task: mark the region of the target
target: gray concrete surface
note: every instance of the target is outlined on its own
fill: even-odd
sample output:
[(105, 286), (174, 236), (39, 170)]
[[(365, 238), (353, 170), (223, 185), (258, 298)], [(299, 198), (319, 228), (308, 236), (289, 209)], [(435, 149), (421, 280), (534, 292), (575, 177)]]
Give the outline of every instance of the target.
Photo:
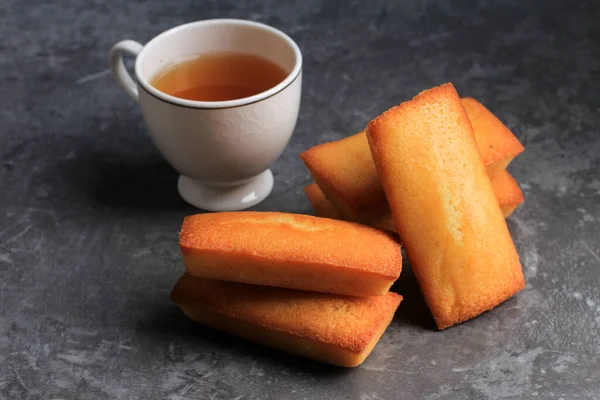
[[(600, 398), (600, 3), (592, 1), (351, 1), (120, 1), (78, 0), (50, 2), (13, 0), (0, 3), (0, 297), (0, 399), (361, 399), (589, 399)], [(114, 42), (127, 37), (144, 42), (166, 29), (184, 22), (215, 17), (240, 17), (266, 22), (286, 31), (300, 44), (305, 57), (303, 101), (296, 131), (287, 150), (273, 168), (277, 186), (269, 199), (255, 209), (311, 213), (301, 189), (310, 179), (297, 154), (313, 145), (355, 133), (380, 112), (436, 84), (452, 81), (463, 96), (474, 96), (496, 113), (518, 136), (527, 149), (509, 168), (521, 185), (527, 201), (508, 221), (524, 265), (527, 289), (493, 311), (447, 331), (436, 332), (408, 268), (395, 288), (407, 297), (378, 346), (362, 366), (349, 370), (323, 365), (252, 345), (189, 322), (168, 299), (168, 292), (183, 269), (176, 237), (183, 217), (196, 211), (179, 199), (175, 188), (177, 175), (158, 155), (146, 134), (138, 107), (114, 84), (107, 70), (107, 51)]]

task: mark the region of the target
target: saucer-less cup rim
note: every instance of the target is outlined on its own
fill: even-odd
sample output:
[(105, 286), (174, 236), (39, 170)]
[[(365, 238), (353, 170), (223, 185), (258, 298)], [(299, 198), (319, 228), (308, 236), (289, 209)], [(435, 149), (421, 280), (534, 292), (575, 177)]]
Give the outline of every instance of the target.
[[(135, 75), (140, 86), (151, 95), (163, 101), (186, 107), (200, 109), (218, 109), (242, 106), (254, 103), (263, 100), (280, 92), (292, 83), (299, 75), (302, 69), (302, 54), (297, 44), (286, 34), (278, 29), (262, 23), (252, 21), (237, 19), (211, 19), (192, 22), (177, 26), (163, 32), (152, 39), (144, 45), (142, 50), (137, 56), (135, 63)], [(145, 56), (147, 54), (145, 50), (151, 48), (153, 44), (183, 30), (192, 29), (198, 25), (222, 25), (220, 24), (228, 25), (249, 26), (258, 28), (269, 32), (283, 39), (290, 47), (293, 51), (295, 58), (294, 68), (292, 70), (283, 81), (271, 88), (255, 95), (238, 99), (222, 101), (198, 101), (185, 99), (173, 96), (160, 91), (150, 84), (147, 78), (141, 74), (141, 65), (143, 65)]]

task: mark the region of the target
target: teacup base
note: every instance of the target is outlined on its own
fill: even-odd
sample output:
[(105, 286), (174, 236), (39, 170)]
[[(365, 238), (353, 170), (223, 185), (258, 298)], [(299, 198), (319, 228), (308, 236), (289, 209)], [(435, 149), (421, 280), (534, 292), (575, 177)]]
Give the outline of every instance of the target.
[(198, 208), (209, 211), (234, 211), (246, 209), (259, 203), (265, 199), (272, 191), (274, 179), (271, 170), (267, 170), (256, 176), (236, 185), (208, 185), (192, 179), (183, 175), (180, 176), (178, 182), (178, 190), (182, 198), (188, 203)]

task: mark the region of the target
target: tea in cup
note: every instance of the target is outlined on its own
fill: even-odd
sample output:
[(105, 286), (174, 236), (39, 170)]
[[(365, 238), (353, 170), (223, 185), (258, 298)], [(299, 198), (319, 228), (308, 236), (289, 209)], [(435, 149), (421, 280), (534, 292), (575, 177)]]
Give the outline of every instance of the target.
[[(144, 45), (131, 40), (124, 40), (114, 45), (110, 52), (110, 65), (116, 80), (125, 92), (140, 104), (143, 116), (154, 144), (165, 158), (181, 175), (178, 182), (179, 193), (190, 204), (209, 211), (228, 211), (245, 209), (259, 203), (269, 195), (273, 186), (273, 176), (269, 167), (280, 155), (288, 143), (296, 124), (301, 99), (302, 56), (297, 44), (283, 32), (261, 23), (231, 19), (215, 19), (184, 24), (164, 32)], [(126, 70), (123, 61), (123, 54), (135, 55), (135, 81)]]

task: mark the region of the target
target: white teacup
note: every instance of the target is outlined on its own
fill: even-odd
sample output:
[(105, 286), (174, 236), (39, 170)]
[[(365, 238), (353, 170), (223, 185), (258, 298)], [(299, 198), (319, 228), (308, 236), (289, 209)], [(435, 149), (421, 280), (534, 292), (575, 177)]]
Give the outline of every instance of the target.
[[(297, 44), (288, 36), (275, 28), (251, 21), (228, 19), (216, 19), (185, 24), (166, 31), (154, 38), (144, 46), (132, 40), (124, 40), (114, 45), (110, 52), (110, 65), (115, 79), (126, 93), (141, 105), (142, 113), (154, 144), (171, 165), (181, 173), (178, 183), (179, 194), (190, 204), (209, 211), (227, 211), (244, 209), (259, 203), (269, 195), (273, 186), (273, 174), (268, 168), (281, 154), (292, 135), (297, 119), (301, 97), (302, 57)], [(152, 78), (169, 66), (203, 54), (217, 52), (233, 52), (257, 55), (275, 63), (289, 73), (281, 83), (259, 94), (236, 100), (208, 102), (187, 100), (169, 95), (154, 88), (150, 83)], [(135, 82), (125, 69), (123, 62), (123, 53), (135, 56)]]

